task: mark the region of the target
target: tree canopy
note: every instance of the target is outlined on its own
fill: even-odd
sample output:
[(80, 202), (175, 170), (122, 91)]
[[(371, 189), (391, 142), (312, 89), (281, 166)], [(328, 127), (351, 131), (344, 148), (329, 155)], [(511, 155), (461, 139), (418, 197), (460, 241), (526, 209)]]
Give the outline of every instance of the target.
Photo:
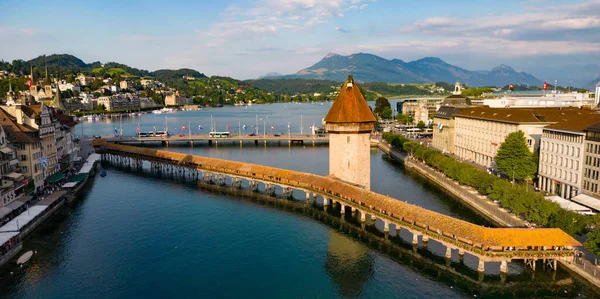
[(382, 116), (386, 108), (390, 108), (391, 110), (391, 105), (388, 100), (384, 97), (378, 97), (375, 101), (375, 106), (374, 113), (375, 113), (380, 116)]
[(500, 146), (495, 157), (496, 169), (512, 178), (528, 179), (533, 177), (536, 171), (537, 166), (534, 160), (535, 160), (527, 145), (524, 132), (519, 130), (520, 131), (513, 132), (507, 135), (504, 142)]

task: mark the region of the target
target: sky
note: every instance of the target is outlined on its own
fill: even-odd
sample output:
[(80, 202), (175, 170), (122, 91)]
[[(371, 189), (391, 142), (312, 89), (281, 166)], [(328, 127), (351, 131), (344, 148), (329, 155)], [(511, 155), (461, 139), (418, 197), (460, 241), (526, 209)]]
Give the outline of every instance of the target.
[(42, 54), (72, 54), (87, 62), (99, 61), (104, 62), (114, 61), (147, 70), (167, 68), (192, 68), (208, 75), (220, 75), (243, 79), (257, 78), (270, 72), (290, 74), (312, 65), (331, 52), (344, 55), (362, 52), (409, 61), (428, 56), (439, 57), (447, 62), (471, 70), (485, 70), (506, 63), (517, 70), (532, 72), (535, 76), (549, 67), (558, 68), (570, 65), (600, 64), (600, 0), (577, 1), (547, 0), (500, 1), (432, 0), (407, 1), (403, 0), (249, 0), (189, 1), (174, 0), (116, 1), (0, 0), (0, 60), (32, 59)]

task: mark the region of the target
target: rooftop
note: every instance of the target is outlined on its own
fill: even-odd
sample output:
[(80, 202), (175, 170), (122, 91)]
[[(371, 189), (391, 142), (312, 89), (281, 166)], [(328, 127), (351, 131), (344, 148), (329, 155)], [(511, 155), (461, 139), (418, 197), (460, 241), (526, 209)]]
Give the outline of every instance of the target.
[(328, 123), (372, 123), (376, 122), (376, 119), (363, 96), (358, 86), (351, 75), (349, 75), (340, 92), (336, 100), (323, 120)]
[(501, 108), (479, 107), (473, 107), (468, 110), (462, 111), (456, 114), (457, 117), (461, 117), (486, 120), (501, 122), (518, 124), (529, 123), (555, 123), (571, 121), (580, 118), (585, 115), (596, 115), (595, 111), (591, 110), (577, 108), (573, 107), (565, 108)]

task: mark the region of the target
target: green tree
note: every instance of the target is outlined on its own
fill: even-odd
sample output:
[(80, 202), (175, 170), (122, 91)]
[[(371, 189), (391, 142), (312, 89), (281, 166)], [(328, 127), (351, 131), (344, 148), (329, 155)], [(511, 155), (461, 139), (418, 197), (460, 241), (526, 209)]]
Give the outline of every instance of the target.
[(421, 130), (423, 130), (426, 126), (424, 122), (423, 121), (419, 121), (417, 125), (417, 127)]
[(102, 79), (96, 78), (92, 83), (91, 87), (93, 91), (98, 89), (104, 85), (104, 83)]
[(381, 115), (382, 118), (385, 119), (391, 119), (392, 117), (392, 111), (390, 107), (386, 107)]
[(400, 113), (396, 115), (396, 120), (398, 123), (407, 124), (411, 124), (414, 122), (414, 118), (411, 116), (404, 114)]
[(382, 116), (386, 108), (389, 108), (391, 113), (391, 105), (387, 99), (383, 97), (378, 97), (375, 102), (375, 107), (374, 111), (377, 115)]
[(600, 255), (600, 229), (596, 228), (587, 234), (588, 238), (586, 242), (584, 244), (586, 248), (596, 255)]
[(532, 178), (536, 171), (534, 158), (527, 145), (524, 132), (519, 130), (519, 131), (514, 132), (507, 135), (504, 142), (500, 146), (497, 152), (495, 160), (496, 166), (499, 171), (513, 178), (517, 178), (528, 179)]
[(106, 108), (104, 104), (102, 103), (100, 103), (99, 105), (98, 103), (97, 110), (104, 111), (106, 110)]

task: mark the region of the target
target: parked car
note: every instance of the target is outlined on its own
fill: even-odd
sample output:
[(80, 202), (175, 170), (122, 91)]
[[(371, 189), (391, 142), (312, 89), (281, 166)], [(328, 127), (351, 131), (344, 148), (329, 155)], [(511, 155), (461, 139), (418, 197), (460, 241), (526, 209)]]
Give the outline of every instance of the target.
[(282, 135), (280, 133), (276, 133), (275, 132), (274, 137), (279, 137)]
[(247, 136), (256, 136), (256, 133), (251, 133)]
[(94, 135), (93, 138), (96, 139), (102, 139), (102, 137), (98, 135)]

